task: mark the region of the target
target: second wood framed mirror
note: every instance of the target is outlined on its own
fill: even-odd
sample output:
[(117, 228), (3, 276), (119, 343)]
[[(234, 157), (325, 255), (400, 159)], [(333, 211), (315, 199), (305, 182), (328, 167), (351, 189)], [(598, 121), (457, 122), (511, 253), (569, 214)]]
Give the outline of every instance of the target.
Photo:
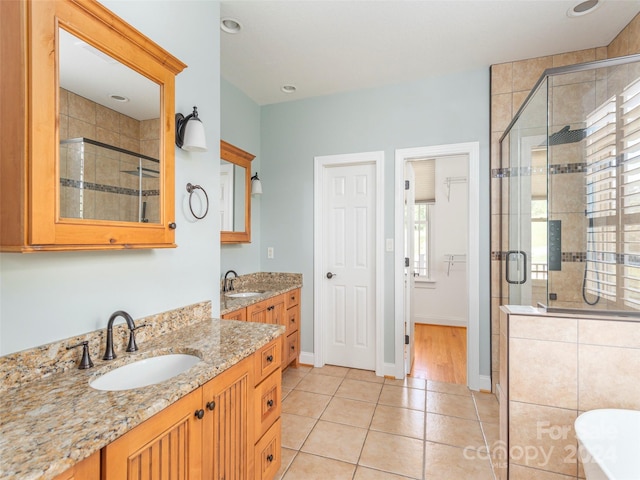
[(220, 211), (221, 221), (221, 244), (242, 243), (251, 243), (251, 193), (250, 189), (251, 163), (255, 156), (233, 145), (221, 140), (220, 145), (220, 151), (221, 163), (220, 167), (221, 197)]

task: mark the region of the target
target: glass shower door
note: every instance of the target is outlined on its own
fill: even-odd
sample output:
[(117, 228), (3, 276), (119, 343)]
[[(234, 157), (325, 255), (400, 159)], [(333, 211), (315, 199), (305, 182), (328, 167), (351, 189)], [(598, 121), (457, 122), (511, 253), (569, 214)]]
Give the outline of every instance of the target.
[(517, 120), (502, 143), (503, 157), (507, 148), (507, 157), (510, 157), (508, 186), (509, 194), (507, 222), (507, 248), (504, 265), (504, 276), (508, 289), (508, 301), (510, 305), (535, 305), (546, 300), (547, 240), (546, 223), (547, 177), (546, 159), (547, 143), (547, 93), (546, 82), (543, 82), (529, 99), (527, 108)]

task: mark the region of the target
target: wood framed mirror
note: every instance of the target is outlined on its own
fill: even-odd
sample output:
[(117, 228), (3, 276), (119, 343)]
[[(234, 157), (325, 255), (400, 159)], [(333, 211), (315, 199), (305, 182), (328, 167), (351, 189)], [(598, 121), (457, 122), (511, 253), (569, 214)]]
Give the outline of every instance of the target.
[(255, 156), (233, 145), (221, 140), (220, 145), (221, 169), (220, 179), (221, 183), (221, 202), (220, 206), (221, 228), (221, 244), (242, 243), (251, 243), (251, 192), (250, 188), (251, 168), (251, 163)]

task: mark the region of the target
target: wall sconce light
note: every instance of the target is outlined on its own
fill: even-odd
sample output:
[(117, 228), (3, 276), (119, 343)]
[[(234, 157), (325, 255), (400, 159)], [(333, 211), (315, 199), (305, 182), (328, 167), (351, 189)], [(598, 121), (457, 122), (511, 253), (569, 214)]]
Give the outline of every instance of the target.
[(255, 175), (251, 177), (251, 194), (254, 195), (258, 195), (262, 194), (262, 187), (260, 179), (258, 178), (258, 174), (256, 173)]
[(194, 151), (203, 152), (207, 151), (205, 132), (203, 124), (198, 116), (197, 107), (193, 106), (193, 113), (185, 117), (180, 112), (175, 115), (176, 130), (175, 139), (176, 145), (180, 148), (187, 151)]

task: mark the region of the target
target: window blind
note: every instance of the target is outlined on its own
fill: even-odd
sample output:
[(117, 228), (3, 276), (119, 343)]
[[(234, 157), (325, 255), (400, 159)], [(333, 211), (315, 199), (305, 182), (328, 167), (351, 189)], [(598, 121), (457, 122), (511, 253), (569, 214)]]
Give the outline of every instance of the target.
[(636, 81), (625, 88), (620, 95), (611, 97), (587, 117), (586, 154), (586, 213), (588, 220), (585, 288), (589, 293), (616, 303), (620, 309), (640, 309), (640, 81)]

